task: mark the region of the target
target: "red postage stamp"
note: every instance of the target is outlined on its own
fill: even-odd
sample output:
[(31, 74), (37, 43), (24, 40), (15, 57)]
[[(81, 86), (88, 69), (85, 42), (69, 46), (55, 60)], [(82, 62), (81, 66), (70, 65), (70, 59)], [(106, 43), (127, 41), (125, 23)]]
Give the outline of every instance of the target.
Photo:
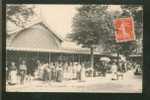
[(134, 22), (132, 17), (129, 17), (125, 18), (118, 18), (114, 20), (115, 32), (115, 38), (117, 42), (124, 42), (136, 40), (135, 39), (134, 26)]

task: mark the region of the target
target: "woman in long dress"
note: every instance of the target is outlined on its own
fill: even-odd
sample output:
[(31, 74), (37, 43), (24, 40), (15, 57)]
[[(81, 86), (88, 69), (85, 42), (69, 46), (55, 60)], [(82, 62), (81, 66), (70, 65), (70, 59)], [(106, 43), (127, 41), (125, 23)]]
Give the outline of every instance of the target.
[(117, 71), (118, 69), (116, 64), (114, 63), (113, 62), (111, 70), (112, 72), (112, 80), (116, 80), (117, 78)]
[(20, 84), (24, 84), (26, 73), (27, 75), (27, 69), (26, 62), (23, 60), (19, 67), (20, 79)]
[(46, 64), (43, 64), (43, 79), (42, 77), (43, 81), (48, 81), (49, 79), (49, 67), (48, 63), (44, 63)]
[(51, 65), (51, 79), (52, 81), (56, 81), (56, 71), (57, 63), (53, 63), (55, 64)]
[(12, 62), (10, 68), (9, 79), (10, 79), (8, 83), (11, 85), (13, 85), (17, 84), (18, 79), (17, 81), (18, 77), (17, 79), (17, 69), (14, 62)]
[(64, 73), (64, 79), (68, 80), (68, 67), (67, 69), (68, 65), (69, 64), (65, 63), (63, 64), (62, 65)]
[(57, 77), (56, 81), (58, 82), (62, 82), (63, 78), (63, 70), (61, 65), (59, 65), (56, 70), (57, 72)]
[(68, 78), (70, 81), (73, 77), (73, 71), (72, 73), (73, 64), (71, 62), (68, 66)]
[(81, 73), (80, 71), (81, 75), (80, 73), (81, 76), (80, 77), (81, 81), (85, 81), (86, 77), (85, 76), (85, 67), (83, 63), (81, 67)]
[(81, 67), (80, 63), (75, 64), (77, 65), (76, 73), (77, 75), (77, 80), (81, 80)]
[(74, 61), (72, 68), (72, 78), (73, 80), (77, 78), (77, 73), (76, 75), (77, 71), (77, 67), (75, 62)]

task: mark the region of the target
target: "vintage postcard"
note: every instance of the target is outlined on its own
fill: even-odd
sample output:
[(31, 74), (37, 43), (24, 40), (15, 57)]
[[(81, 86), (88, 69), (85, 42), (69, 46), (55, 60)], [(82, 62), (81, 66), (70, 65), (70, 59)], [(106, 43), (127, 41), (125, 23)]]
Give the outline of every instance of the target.
[(78, 4), (74, 5), (68, 4), (67, 5), (63, 4), (60, 5), (56, 4), (6, 4), (6, 65), (5, 69), (6, 73), (6, 92), (69, 92), (92, 93), (142, 93), (143, 59), (143, 5), (114, 5), (92, 4)]

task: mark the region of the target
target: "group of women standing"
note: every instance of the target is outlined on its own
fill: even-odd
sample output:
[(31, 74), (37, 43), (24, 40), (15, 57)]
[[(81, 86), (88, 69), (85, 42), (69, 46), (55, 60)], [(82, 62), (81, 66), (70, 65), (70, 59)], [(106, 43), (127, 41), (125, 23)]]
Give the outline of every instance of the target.
[(51, 63), (47, 64), (49, 63), (41, 64), (39, 62), (38, 68), (35, 72), (35, 76), (34, 74), (35, 77), (45, 81), (51, 81), (62, 82), (64, 80), (85, 80), (85, 69), (84, 64), (80, 65), (82, 64), (76, 62), (72, 63), (61, 63), (55, 62), (57, 63)]

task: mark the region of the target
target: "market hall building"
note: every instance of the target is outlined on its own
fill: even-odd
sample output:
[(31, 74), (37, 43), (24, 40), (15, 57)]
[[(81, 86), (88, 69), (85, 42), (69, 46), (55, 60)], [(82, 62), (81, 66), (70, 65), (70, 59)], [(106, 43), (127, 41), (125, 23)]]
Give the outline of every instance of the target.
[[(55, 33), (45, 24), (41, 21), (37, 21), (36, 23), (28, 25), (28, 26), (23, 29), (18, 29), (17, 31), (11, 32), (8, 35), (6, 41), (6, 59), (7, 63), (14, 62), (15, 62), (17, 66), (23, 60), (25, 60), (30, 67), (29, 68), (34, 65), (36, 64), (34, 63), (38, 60), (46, 62), (70, 62), (89, 62), (90, 60), (90, 50), (86, 48), (82, 48), (82, 47), (78, 45), (73, 42), (64, 40), (63, 38), (59, 36)], [(99, 59), (100, 53), (101, 52), (96, 51), (94, 52), (95, 58), (95, 59)]]

